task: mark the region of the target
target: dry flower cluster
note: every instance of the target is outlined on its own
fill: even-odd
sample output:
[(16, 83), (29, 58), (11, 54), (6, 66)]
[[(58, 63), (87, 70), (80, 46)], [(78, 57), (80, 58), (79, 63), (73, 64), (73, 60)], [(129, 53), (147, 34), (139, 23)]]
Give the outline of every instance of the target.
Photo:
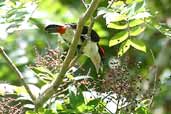
[(24, 114), (24, 111), (22, 105), (21, 107), (21, 103), (17, 102), (16, 99), (9, 97), (2, 97), (4, 98), (0, 99), (0, 114)]

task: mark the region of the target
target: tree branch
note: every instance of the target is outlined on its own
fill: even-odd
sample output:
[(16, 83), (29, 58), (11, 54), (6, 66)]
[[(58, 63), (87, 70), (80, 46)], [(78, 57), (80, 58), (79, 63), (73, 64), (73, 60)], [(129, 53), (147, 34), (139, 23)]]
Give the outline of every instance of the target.
[(49, 98), (50, 97), (54, 94), (56, 93), (57, 89), (62, 81), (64, 77), (70, 63), (74, 57), (76, 50), (78, 42), (82, 32), (83, 27), (85, 23), (93, 14), (97, 8), (100, 2), (100, 0), (92, 0), (92, 1), (89, 8), (86, 11), (83, 15), (83, 16), (80, 17), (77, 25), (76, 34), (75, 32), (74, 37), (69, 49), (69, 50), (65, 59), (62, 67), (56, 79), (55, 80), (50, 87), (46, 89), (38, 98), (35, 103), (36, 107), (37, 108), (42, 106), (44, 102), (46, 102)]
[(14, 69), (14, 71), (17, 75), (20, 80), (24, 86), (26, 90), (30, 96), (33, 101), (35, 100), (35, 98), (31, 91), (29, 87), (26, 83), (22, 74), (12, 61), (8, 56), (4, 50), (3, 47), (0, 47), (0, 52), (5, 60), (6, 60), (9, 65), (12, 69), (13, 71)]

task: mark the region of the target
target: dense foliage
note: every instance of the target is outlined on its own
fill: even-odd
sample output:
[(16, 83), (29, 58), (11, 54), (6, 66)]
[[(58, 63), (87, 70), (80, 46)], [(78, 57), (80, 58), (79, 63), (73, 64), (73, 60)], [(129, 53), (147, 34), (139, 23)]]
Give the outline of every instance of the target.
[[(171, 39), (171, 15), (169, 12), (171, 8), (169, 4), (171, 0), (153, 1), (141, 0), (80, 0), (78, 1), (70, 0), (0, 0), (0, 81), (0, 113), (7, 114), (59, 114), (171, 114), (171, 94), (169, 90), (171, 81)], [(90, 42), (87, 39), (82, 45), (80, 50), (76, 50), (59, 35), (47, 33), (44, 28), (49, 24), (79, 23), (84, 22), (79, 26), (88, 25), (88, 31), (95, 30), (100, 37), (99, 45), (104, 48), (105, 54), (104, 58), (97, 58), (91, 49), (89, 54), (83, 54), (81, 51), (89, 47)], [(86, 13), (92, 6), (94, 1), (98, 8), (94, 7), (95, 12), (89, 11), (94, 14), (89, 18)], [(79, 21), (85, 17), (85, 21)], [(88, 32), (87, 37), (91, 36)], [(73, 54), (67, 53), (72, 52)]]

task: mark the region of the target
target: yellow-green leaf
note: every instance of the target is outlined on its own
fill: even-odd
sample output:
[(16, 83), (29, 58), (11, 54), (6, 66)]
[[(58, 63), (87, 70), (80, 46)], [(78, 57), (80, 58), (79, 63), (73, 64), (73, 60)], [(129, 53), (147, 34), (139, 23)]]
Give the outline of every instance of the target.
[(168, 25), (161, 23), (153, 23), (155, 22), (152, 23), (155, 28), (163, 34), (169, 37), (171, 37), (171, 27), (168, 26)]
[(146, 52), (146, 46), (143, 41), (135, 39), (130, 39), (131, 45), (133, 47), (136, 49), (141, 51)]
[(116, 1), (118, 2), (113, 2), (112, 7), (111, 5), (112, 9), (114, 7), (118, 7), (124, 5), (124, 2), (122, 1)]
[(108, 24), (112, 22), (116, 22), (124, 20), (128, 19), (126, 18), (128, 17), (124, 14), (122, 14), (114, 12), (110, 12), (108, 13), (107, 13), (103, 16), (106, 20), (107, 25)]
[(125, 41), (121, 44), (121, 45), (119, 49), (118, 56), (121, 56), (127, 52), (131, 45), (131, 43), (129, 39)]
[(110, 40), (106, 39), (101, 38), (99, 42), (98, 41), (99, 45), (108, 46), (109, 45), (109, 41)]
[(142, 33), (145, 29), (145, 27), (138, 26), (138, 27), (131, 28), (130, 32), (130, 36), (136, 36)]
[(144, 0), (126, 0), (127, 5), (128, 4), (132, 4), (136, 2), (142, 2)]
[(129, 24), (121, 25), (114, 23), (109, 23), (107, 27), (109, 28), (118, 29), (125, 29), (129, 26), (127, 25)]
[(137, 14), (136, 15), (131, 17), (131, 19), (142, 19), (150, 17), (152, 15), (148, 12), (141, 12)]
[(145, 22), (144, 21), (143, 19), (138, 19), (130, 21), (129, 26), (129, 27), (133, 27), (141, 24)]
[(55, 77), (51, 72), (51, 71), (44, 67), (29, 67), (37, 74), (47, 74), (51, 77)]
[(122, 42), (128, 38), (128, 32), (126, 31), (122, 31), (124, 32), (121, 32), (117, 34), (112, 38), (111, 39), (109, 42), (109, 47), (116, 45)]

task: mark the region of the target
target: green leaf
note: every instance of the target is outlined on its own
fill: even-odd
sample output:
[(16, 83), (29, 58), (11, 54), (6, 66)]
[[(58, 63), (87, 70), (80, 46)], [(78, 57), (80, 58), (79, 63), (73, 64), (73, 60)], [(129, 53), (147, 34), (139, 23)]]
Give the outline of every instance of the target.
[(76, 108), (81, 105), (84, 104), (84, 97), (81, 91), (78, 91), (78, 93), (74, 93), (73, 91), (70, 91), (69, 96), (70, 103), (73, 108)]
[(97, 16), (105, 14), (109, 12), (109, 10), (105, 7), (101, 7), (99, 8), (98, 9)]
[(102, 37), (99, 42), (99, 45), (108, 46), (109, 42), (109, 40), (105, 38), (103, 39)]
[(128, 32), (126, 31), (122, 31), (124, 32), (121, 32), (117, 34), (112, 38), (111, 39), (109, 42), (109, 47), (116, 45), (122, 42), (128, 38)]
[(56, 113), (55, 113), (51, 110), (43, 108), (40, 108), (40, 110), (39, 108), (37, 112), (33, 111), (27, 111), (26, 114), (58, 114)]
[(86, 104), (89, 106), (96, 105), (101, 102), (101, 99), (99, 98), (91, 100)]
[(138, 27), (131, 28), (130, 32), (130, 36), (136, 36), (142, 33), (145, 29), (145, 27), (138, 26)]
[(167, 36), (171, 37), (171, 27), (168, 26), (168, 25), (161, 23), (157, 24), (159, 23), (152, 23), (155, 28), (163, 34)]
[(149, 109), (145, 107), (140, 107), (136, 109), (136, 114), (151, 114), (149, 111)]
[(143, 19), (138, 19), (130, 21), (129, 26), (129, 27), (133, 27), (141, 24), (145, 22), (144, 21)]
[(33, 72), (34, 70), (35, 75), (42, 81), (46, 83), (53, 80), (56, 76), (56, 74), (54, 74), (49, 70), (47, 68), (43, 67), (39, 66), (41, 67), (36, 67), (32, 66), (30, 67)]
[(104, 16), (105, 20), (106, 18), (106, 23), (108, 24), (112, 22), (116, 22), (124, 20), (128, 19), (126, 18), (128, 17), (124, 14), (122, 14), (114, 12), (108, 12), (110, 13), (106, 13)]
[(125, 41), (121, 44), (121, 45), (119, 49), (118, 56), (121, 56), (127, 52), (131, 45), (131, 41), (129, 39)]
[(128, 4), (130, 4), (134, 3), (134, 0), (126, 0), (127, 5)]
[(57, 109), (58, 110), (65, 110), (63, 104), (59, 102), (58, 101), (56, 105)]
[(131, 17), (130, 19), (142, 19), (150, 17), (152, 15), (148, 12), (141, 12), (137, 14), (136, 15)]
[(43, 73), (43, 74), (47, 74), (52, 77), (56, 77), (51, 73), (51, 71), (44, 67), (30, 67), (36, 74)]
[(127, 25), (129, 24), (121, 25), (114, 23), (109, 23), (107, 27), (109, 28), (118, 29), (125, 29), (129, 26)]
[(142, 2), (144, 0), (126, 0), (127, 5), (128, 4), (132, 4), (136, 2)]
[(26, 114), (36, 114), (36, 112), (32, 111), (27, 111)]
[(113, 2), (113, 5), (112, 3), (111, 8), (116, 9), (120, 9), (124, 7), (125, 5), (126, 4), (122, 1), (115, 1), (117, 2)]
[(143, 41), (135, 39), (130, 39), (131, 45), (133, 47), (136, 49), (141, 51), (146, 52), (146, 46)]

